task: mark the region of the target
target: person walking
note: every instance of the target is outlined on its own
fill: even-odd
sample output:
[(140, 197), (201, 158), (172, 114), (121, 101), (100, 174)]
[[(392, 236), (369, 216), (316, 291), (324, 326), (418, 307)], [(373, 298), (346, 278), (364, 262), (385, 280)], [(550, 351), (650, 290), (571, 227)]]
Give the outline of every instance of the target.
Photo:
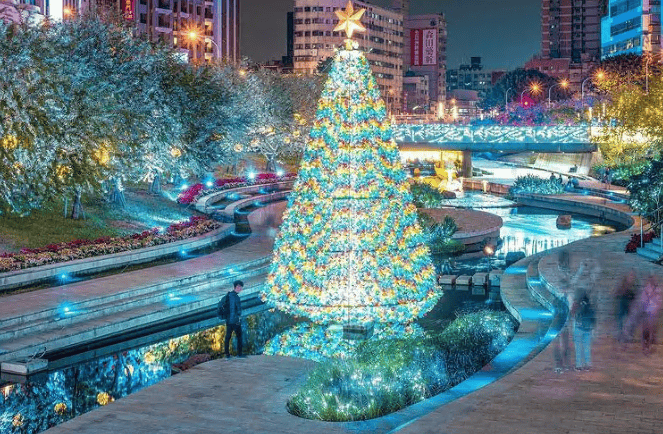
[(635, 269), (631, 269), (622, 279), (615, 292), (616, 311), (615, 312), (617, 331), (617, 338), (619, 342), (627, 342), (631, 341), (633, 337), (631, 333), (630, 337), (624, 333), (626, 321), (628, 317), (631, 306), (636, 296), (636, 289), (638, 286)]
[(652, 350), (652, 345), (656, 343), (656, 333), (658, 326), (658, 318), (663, 302), (663, 296), (661, 288), (655, 276), (651, 273), (642, 291), (643, 295), (643, 300), (642, 304), (644, 312), (643, 319), (643, 337), (642, 344), (644, 353), (649, 354)]
[[(555, 372), (560, 373), (572, 368), (570, 357), (570, 333), (568, 324), (565, 324), (560, 331), (554, 350), (555, 366)], [(564, 248), (558, 252), (558, 270), (561, 276), (560, 283), (564, 293), (568, 294), (571, 279), (570, 256), (568, 249)], [(568, 298), (568, 295), (563, 296)], [(571, 300), (568, 301), (570, 305)]]
[(238, 357), (244, 357), (242, 351), (242, 339), (241, 316), (241, 301), (239, 295), (243, 289), (244, 283), (240, 280), (236, 280), (233, 284), (234, 289), (227, 294), (228, 300), (228, 309), (226, 323), (226, 332), (224, 344), (224, 349), (226, 358), (230, 358), (229, 346), (231, 338), (231, 334), (234, 333), (237, 341), (237, 351)]
[(570, 314), (574, 319), (574, 341), (576, 360), (576, 370), (590, 369), (592, 364), (591, 354), (592, 336), (596, 321), (596, 316), (591, 296), (591, 290), (597, 278), (600, 269), (597, 264), (592, 264), (589, 260), (585, 260), (581, 264), (571, 283), (576, 289), (576, 296)]

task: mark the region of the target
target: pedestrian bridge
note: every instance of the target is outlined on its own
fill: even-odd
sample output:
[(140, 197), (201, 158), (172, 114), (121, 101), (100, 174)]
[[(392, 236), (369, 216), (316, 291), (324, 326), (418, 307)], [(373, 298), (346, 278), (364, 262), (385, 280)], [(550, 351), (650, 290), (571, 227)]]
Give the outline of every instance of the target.
[(591, 134), (589, 126), (505, 126), (493, 125), (487, 126), (465, 125), (431, 124), (396, 124), (392, 125), (394, 139), (400, 146), (416, 147), (429, 149), (450, 150), (472, 152), (530, 152), (553, 153), (583, 153), (596, 151), (598, 146), (590, 141)]

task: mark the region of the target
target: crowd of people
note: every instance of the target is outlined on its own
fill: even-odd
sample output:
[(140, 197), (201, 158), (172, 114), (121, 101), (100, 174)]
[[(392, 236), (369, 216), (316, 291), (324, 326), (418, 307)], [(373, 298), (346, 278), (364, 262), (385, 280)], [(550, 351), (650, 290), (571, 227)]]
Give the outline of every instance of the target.
[[(599, 281), (601, 269), (597, 261), (585, 258), (574, 271), (570, 265), (570, 257), (567, 249), (562, 249), (558, 255), (558, 267), (561, 277), (560, 281), (568, 297), (570, 326), (562, 328), (554, 350), (555, 370), (561, 372), (570, 369), (583, 370), (592, 369), (592, 340), (595, 333), (598, 301), (599, 295), (595, 289)], [(632, 268), (620, 281), (613, 291), (614, 311), (614, 334), (619, 346), (624, 350), (629, 343), (641, 342), (643, 354), (649, 355), (653, 350), (653, 346), (656, 342), (656, 333), (659, 327), (659, 319), (663, 305), (663, 289), (655, 274), (650, 274), (642, 286), (639, 282), (636, 271)], [(571, 360), (570, 340), (572, 329), (575, 354), (575, 365)], [(636, 339), (636, 332), (641, 332), (641, 339)]]

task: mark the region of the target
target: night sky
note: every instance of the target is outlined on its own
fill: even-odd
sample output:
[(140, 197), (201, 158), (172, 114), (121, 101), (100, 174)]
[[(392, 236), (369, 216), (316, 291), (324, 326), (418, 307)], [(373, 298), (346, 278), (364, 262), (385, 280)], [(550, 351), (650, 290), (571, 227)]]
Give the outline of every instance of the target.
[[(540, 51), (540, 13), (541, 5), (540, 0), (411, 0), (411, 14), (418, 14), (442, 12), (446, 15), (448, 32), (447, 68), (457, 68), (460, 63), (469, 61), (470, 56), (481, 56), (484, 67), (489, 69), (498, 68), (511, 69), (521, 66), (533, 55)], [(286, 13), (293, 8), (294, 0), (241, 0), (242, 40), (242, 55), (260, 63), (273, 59), (279, 59), (286, 54)], [(391, 0), (374, 0), (370, 3), (382, 6), (391, 5)]]

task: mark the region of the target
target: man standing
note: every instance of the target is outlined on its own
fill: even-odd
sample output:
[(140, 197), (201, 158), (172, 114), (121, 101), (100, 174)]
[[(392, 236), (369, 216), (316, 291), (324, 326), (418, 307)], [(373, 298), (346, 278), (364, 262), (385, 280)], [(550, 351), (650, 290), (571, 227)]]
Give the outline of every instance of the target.
[(237, 342), (237, 353), (239, 357), (243, 357), (242, 348), (241, 310), (241, 302), (239, 294), (243, 289), (244, 283), (240, 280), (233, 282), (234, 290), (228, 293), (228, 313), (226, 321), (226, 332), (224, 346), (225, 354), (226, 358), (230, 357), (229, 346), (232, 332), (233, 334), (234, 331)]

